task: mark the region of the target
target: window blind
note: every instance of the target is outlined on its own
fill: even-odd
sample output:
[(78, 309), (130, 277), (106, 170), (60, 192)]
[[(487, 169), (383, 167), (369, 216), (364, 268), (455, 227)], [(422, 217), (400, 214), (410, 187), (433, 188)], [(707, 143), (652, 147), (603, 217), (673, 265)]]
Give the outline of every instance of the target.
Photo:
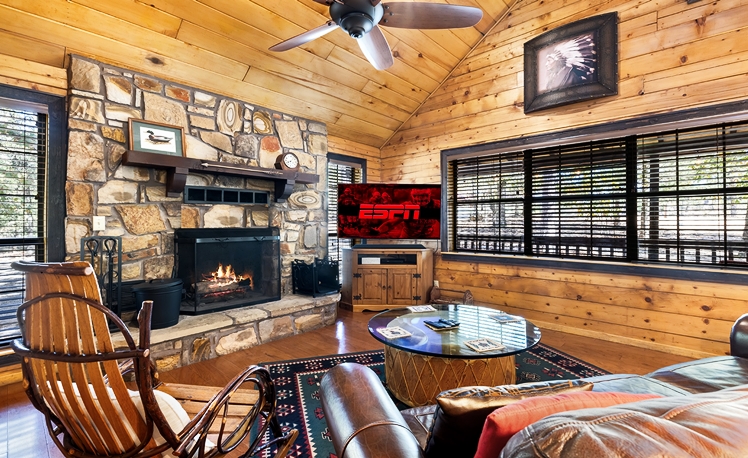
[(0, 107), (0, 345), (6, 344), (11, 340), (20, 336), (16, 318), (16, 310), (23, 300), (24, 290), (23, 275), (11, 269), (11, 263), (18, 260), (34, 260), (41, 261), (45, 260), (44, 243), (45, 162), (47, 143), (47, 115), (43, 114)]
[(748, 266), (748, 121), (725, 124), (513, 152), (451, 159), (448, 163), (448, 219), (451, 250), (461, 252), (523, 254), (533, 256), (568, 257), (706, 265)]
[(330, 260), (342, 261), (342, 249), (351, 246), (351, 239), (339, 239), (337, 236), (337, 227), (338, 215), (337, 210), (338, 184), (362, 183), (362, 177), (361, 168), (355, 167), (347, 164), (337, 163), (333, 161), (328, 161), (328, 168), (328, 256)]
[(748, 125), (734, 124), (643, 137), (639, 140), (637, 161), (638, 199), (639, 257), (644, 260), (702, 264), (745, 264), (748, 232)]
[(452, 204), (452, 213), (450, 217), (453, 227), (453, 238), (458, 250), (477, 251), (496, 253), (522, 253), (524, 249), (524, 174), (522, 153), (511, 153), (497, 156), (482, 157), (459, 160), (452, 163), (449, 194)]
[(530, 202), (532, 210), (530, 224), (532, 228), (532, 254), (555, 255), (571, 257), (612, 258), (626, 258), (626, 144), (624, 140), (580, 144), (530, 151), (531, 195)]

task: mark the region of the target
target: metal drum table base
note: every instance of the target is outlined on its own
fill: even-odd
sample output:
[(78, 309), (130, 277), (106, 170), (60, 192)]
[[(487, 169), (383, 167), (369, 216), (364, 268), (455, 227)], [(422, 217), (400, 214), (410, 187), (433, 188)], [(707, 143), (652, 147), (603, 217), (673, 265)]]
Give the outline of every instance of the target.
[(412, 407), (434, 404), (436, 397), (440, 392), (453, 388), (478, 385), (491, 386), (516, 383), (515, 355), (500, 357), (470, 359), (430, 356), (413, 353), (385, 345), (385, 371), (387, 387), (400, 401)]

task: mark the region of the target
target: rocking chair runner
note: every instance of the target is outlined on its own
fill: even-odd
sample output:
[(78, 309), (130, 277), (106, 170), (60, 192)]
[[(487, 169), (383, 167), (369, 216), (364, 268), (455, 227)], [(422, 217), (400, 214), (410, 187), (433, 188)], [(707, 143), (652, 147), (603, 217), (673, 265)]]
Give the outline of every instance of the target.
[[(275, 414), (276, 405), (275, 388), (267, 369), (257, 366), (249, 366), (222, 389), (184, 385), (158, 385), (156, 368), (149, 358), (151, 302), (145, 301), (138, 317), (140, 328), (137, 345), (123, 322), (101, 303), (98, 285), (90, 264), (82, 262), (48, 264), (16, 262), (11, 267), (26, 273), (26, 301), (17, 311), (23, 338), (12, 343), (13, 349), (21, 356), (25, 390), (33, 405), (44, 414), (49, 432), (59, 449), (68, 457), (133, 457), (170, 456), (170, 452), (179, 457), (211, 457), (222, 456), (242, 445), (241, 457), (251, 456), (270, 446), (277, 446), (276, 458), (284, 457), (298, 435), (295, 429), (283, 433)], [(106, 318), (123, 333), (127, 349), (114, 349)], [(123, 374), (134, 372), (136, 391), (128, 390)], [(274, 439), (263, 445), (259, 441), (269, 429)], [(206, 401), (202, 408), (192, 410), (195, 401)], [(182, 405), (196, 413), (191, 419)], [(183, 405), (177, 400), (181, 394), (187, 399)]]

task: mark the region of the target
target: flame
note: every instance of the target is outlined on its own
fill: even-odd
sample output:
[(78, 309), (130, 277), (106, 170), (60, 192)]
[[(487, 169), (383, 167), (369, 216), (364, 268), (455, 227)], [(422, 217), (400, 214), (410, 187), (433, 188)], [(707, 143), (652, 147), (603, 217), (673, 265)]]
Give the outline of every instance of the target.
[(227, 286), (233, 283), (238, 283), (245, 280), (250, 280), (250, 286), (252, 278), (250, 275), (240, 275), (235, 272), (231, 265), (228, 265), (224, 268), (222, 264), (219, 263), (217, 271), (211, 273), (210, 276), (206, 276), (208, 281), (212, 282), (215, 287)]

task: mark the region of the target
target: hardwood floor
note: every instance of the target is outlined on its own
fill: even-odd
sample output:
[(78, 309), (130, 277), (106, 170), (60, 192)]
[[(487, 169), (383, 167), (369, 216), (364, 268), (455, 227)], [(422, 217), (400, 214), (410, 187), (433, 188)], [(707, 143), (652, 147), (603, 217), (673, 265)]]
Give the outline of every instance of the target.
[[(162, 373), (161, 378), (166, 382), (206, 384), (223, 386), (240, 370), (249, 364), (378, 349), (383, 345), (371, 337), (367, 329), (367, 322), (374, 313), (354, 313), (340, 309), (337, 321), (334, 325), (259, 346), (225, 356)], [(62, 456), (47, 434), (42, 415), (33, 408), (24, 393), (21, 384), (16, 384), (0, 387), (0, 458), (57, 458)], [(602, 368), (610, 372), (644, 374), (661, 367), (689, 360), (690, 358), (574, 335), (544, 330), (542, 337), (543, 343)]]

